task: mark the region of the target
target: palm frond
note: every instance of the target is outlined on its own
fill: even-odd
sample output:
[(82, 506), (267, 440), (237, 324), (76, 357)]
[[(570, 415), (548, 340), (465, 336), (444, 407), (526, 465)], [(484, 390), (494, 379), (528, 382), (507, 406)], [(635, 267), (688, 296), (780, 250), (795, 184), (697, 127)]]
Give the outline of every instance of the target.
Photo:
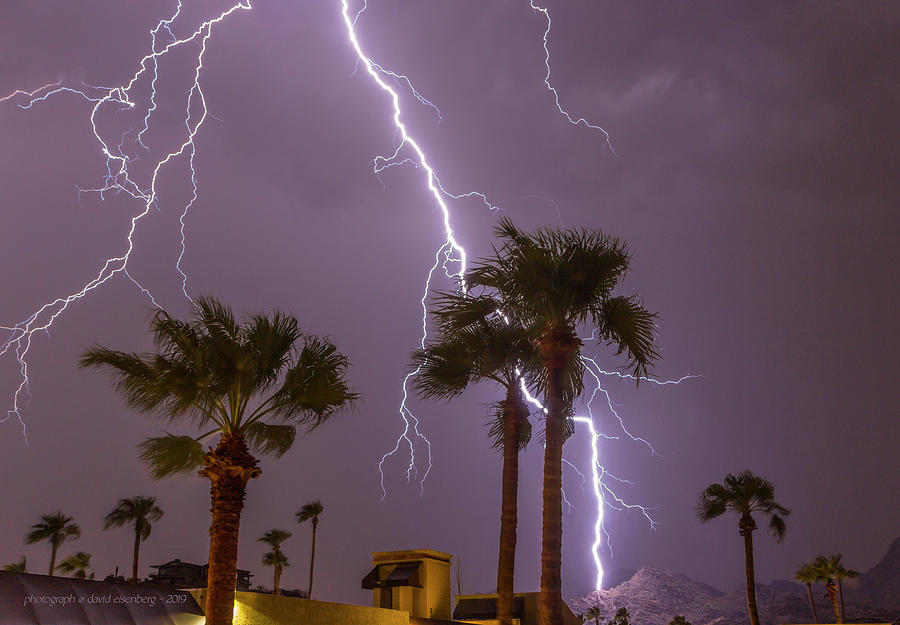
[(604, 300), (598, 308), (594, 316), (600, 323), (598, 329), (598, 340), (617, 347), (616, 355), (626, 352), (627, 360), (626, 367), (630, 367), (637, 381), (648, 374), (648, 366), (660, 356), (655, 348), (656, 340), (656, 314), (650, 312), (634, 297), (617, 296)]
[(277, 550), (283, 542), (292, 536), (292, 532), (282, 529), (273, 529), (266, 532), (263, 536), (258, 539), (261, 542), (268, 544)]
[(198, 440), (189, 436), (181, 436), (167, 433), (163, 436), (147, 438), (138, 445), (141, 460), (147, 465), (154, 479), (159, 479), (178, 473), (188, 474), (201, 468), (204, 462), (204, 454), (202, 445)]
[(283, 456), (292, 446), (296, 437), (296, 429), (293, 425), (281, 424), (271, 424), (257, 421), (244, 428), (243, 432), (249, 446), (258, 453), (266, 455), (272, 455), (277, 458)]
[(287, 371), (283, 385), (277, 392), (275, 402), (279, 416), (292, 419), (298, 423), (308, 425), (310, 430), (319, 426), (340, 410), (353, 408), (360, 396), (352, 390), (345, 376), (350, 363), (348, 358), (339, 352), (333, 343), (325, 339), (308, 336), (294, 366)]

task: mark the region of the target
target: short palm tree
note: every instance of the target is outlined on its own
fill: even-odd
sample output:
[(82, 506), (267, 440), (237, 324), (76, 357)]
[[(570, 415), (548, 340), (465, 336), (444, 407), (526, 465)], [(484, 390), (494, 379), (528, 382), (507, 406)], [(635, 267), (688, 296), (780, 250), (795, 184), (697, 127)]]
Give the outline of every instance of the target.
[(599, 606), (595, 605), (590, 607), (582, 616), (582, 620), (585, 622), (593, 620), (595, 625), (600, 625), (600, 620), (602, 616), (602, 611)]
[(2, 570), (10, 572), (19, 573), (27, 573), (27, 561), (25, 557), (26, 556), (22, 556), (20, 561), (3, 566)]
[(812, 569), (817, 577), (817, 581), (825, 582), (827, 595), (831, 601), (837, 623), (845, 623), (844, 605), (842, 591), (842, 579), (846, 578), (851, 579), (858, 576), (860, 572), (845, 568), (842, 562), (842, 554), (837, 553), (827, 556), (819, 554), (812, 563)]
[(789, 510), (774, 500), (774, 485), (767, 480), (747, 470), (736, 476), (729, 473), (721, 484), (711, 484), (701, 493), (697, 506), (697, 514), (702, 522), (708, 522), (730, 510), (740, 515), (738, 526), (740, 534), (744, 540), (746, 583), (748, 608), (751, 625), (759, 625), (759, 620), (756, 599), (752, 532), (758, 528), (752, 513), (761, 513), (769, 517), (768, 529), (778, 543), (782, 542), (786, 532), (786, 525), (783, 517), (790, 514)]
[[(318, 427), (341, 409), (354, 405), (357, 397), (344, 378), (350, 361), (328, 340), (301, 332), (296, 318), (274, 310), (271, 314), (256, 314), (238, 322), (231, 310), (213, 298), (198, 298), (194, 317), (189, 321), (179, 321), (160, 310), (150, 322), (157, 352), (144, 354), (120, 352), (97, 346), (85, 352), (79, 364), (84, 367), (103, 367), (112, 374), (117, 388), (131, 407), (170, 422), (187, 422), (199, 435), (168, 434), (143, 441), (138, 447), (154, 478), (195, 471), (209, 480), (212, 512), (206, 616), (208, 625), (232, 624), (240, 517), (248, 482), (261, 474), (255, 454), (282, 456), (293, 444), (298, 426)], [(204, 452), (203, 442), (216, 436), (219, 441)]]
[(531, 339), (523, 328), (500, 317), (497, 313), (500, 305), (486, 296), (476, 301), (458, 295), (444, 294), (433, 311), (439, 330), (438, 338), (412, 354), (411, 359), (417, 373), (413, 384), (422, 397), (450, 399), (459, 396), (470, 383), (493, 382), (505, 388), (505, 398), (494, 406), (490, 432), (496, 448), (502, 451), (501, 514), (497, 579), (497, 617), (499, 625), (512, 625), (514, 605), (514, 571), (517, 535), (518, 454), (530, 438), (529, 412), (522, 391), (522, 369), (533, 370), (537, 364), (537, 354)]
[(820, 577), (814, 562), (802, 563), (794, 575), (795, 579), (805, 584), (808, 592), (808, 598), (815, 623), (819, 623), (816, 611), (811, 588), (813, 583), (818, 582)]
[(668, 625), (691, 625), (691, 623), (682, 615), (675, 615)]
[(261, 537), (258, 540), (272, 546), (272, 551), (264, 554), (262, 563), (267, 566), (274, 566), (274, 573), (273, 592), (276, 596), (280, 594), (280, 578), (282, 573), (283, 567), (289, 566), (287, 557), (281, 550), (281, 544), (293, 535), (290, 531), (279, 529), (272, 529), (267, 532)]
[(312, 595), (315, 557), (316, 543), (316, 534), (320, 516), (324, 509), (320, 500), (313, 500), (303, 505), (300, 510), (296, 513), (297, 522), (301, 524), (308, 520), (311, 521), (312, 529), (312, 537), (310, 563), (308, 592), (307, 597), (311, 599)]
[(542, 367), (534, 379), (535, 388), (545, 396), (545, 450), (544, 455), (541, 584), (538, 606), (540, 625), (556, 625), (562, 622), (561, 567), (562, 525), (562, 446), (568, 430), (574, 401), (583, 391), (582, 341), (578, 337), (577, 328), (586, 323), (594, 324), (599, 342), (614, 346), (617, 354), (626, 353), (628, 365), (637, 377), (645, 374), (658, 355), (655, 349), (655, 315), (646, 310), (638, 297), (614, 295), (613, 291), (629, 270), (630, 257), (623, 242), (597, 231), (578, 229), (558, 230), (540, 229), (534, 234), (523, 233), (504, 217), (494, 231), (501, 241), (493, 255), (478, 262), (464, 277), (471, 293), (485, 292), (504, 304), (502, 310), (535, 337)]
[(152, 523), (161, 519), (164, 513), (162, 509), (157, 506), (155, 497), (147, 497), (137, 496), (129, 499), (120, 499), (115, 508), (105, 516), (104, 530), (114, 527), (121, 527), (127, 524), (133, 524), (135, 533), (133, 551), (133, 566), (131, 582), (138, 582), (139, 555), (141, 542), (145, 541), (150, 535), (152, 528)]
[(49, 575), (53, 576), (56, 565), (56, 559), (59, 546), (65, 542), (78, 539), (81, 535), (80, 527), (74, 522), (72, 518), (59, 511), (54, 514), (42, 515), (39, 523), (33, 525), (25, 540), (27, 544), (32, 544), (45, 541), (49, 542), (51, 546), (51, 558), (49, 570)]
[[(86, 572), (90, 567), (91, 554), (83, 552), (79, 552), (61, 561), (58, 567), (63, 573), (74, 573), (73, 577), (83, 579), (87, 577)], [(89, 578), (93, 579), (93, 572)]]

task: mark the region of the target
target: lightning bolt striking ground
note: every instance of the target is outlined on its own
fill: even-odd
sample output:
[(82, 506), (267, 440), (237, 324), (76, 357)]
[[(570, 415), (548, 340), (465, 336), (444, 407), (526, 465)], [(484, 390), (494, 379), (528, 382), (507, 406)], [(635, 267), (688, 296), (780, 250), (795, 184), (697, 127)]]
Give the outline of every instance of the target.
[[(16, 416), (26, 437), (26, 426), (22, 417), (21, 401), (30, 394), (29, 364), (28, 356), (35, 333), (48, 332), (55, 320), (67, 310), (68, 306), (120, 274), (133, 283), (158, 306), (155, 299), (126, 269), (134, 248), (133, 238), (138, 224), (158, 202), (158, 180), (161, 170), (176, 158), (188, 153), (194, 195), (181, 212), (181, 251), (176, 266), (183, 279), (182, 286), (186, 296), (186, 276), (180, 267), (184, 252), (184, 220), (197, 195), (197, 185), (193, 162), (195, 151), (194, 139), (207, 117), (206, 99), (200, 85), (200, 77), (208, 42), (215, 26), (237, 11), (251, 9), (250, 0), (242, 0), (201, 24), (186, 36), (179, 38), (172, 32), (173, 24), (181, 12), (182, 4), (180, 0), (173, 15), (160, 21), (151, 32), (151, 51), (140, 59), (137, 69), (128, 82), (114, 87), (85, 87), (81, 89), (50, 83), (32, 91), (17, 90), (0, 100), (18, 100), (20, 109), (28, 109), (58, 94), (73, 94), (93, 104), (88, 119), (99, 148), (106, 161), (106, 174), (100, 187), (79, 189), (79, 193), (97, 193), (102, 200), (106, 192), (125, 193), (141, 203), (141, 208), (131, 217), (122, 252), (108, 256), (94, 276), (68, 295), (55, 298), (36, 309), (23, 320), (14, 324), (0, 326), (8, 335), (0, 346), (0, 357), (12, 354), (18, 364), (19, 382), (14, 391), (11, 404), (0, 423)], [(143, 82), (151, 67), (150, 92), (142, 127), (135, 141), (148, 151), (142, 137), (149, 129), (152, 114), (156, 109), (158, 66), (160, 59), (176, 48), (192, 43), (197, 46), (192, 83), (186, 97), (183, 139), (157, 159), (143, 188), (132, 178), (129, 165), (137, 156), (127, 156), (122, 149), (128, 132), (122, 134), (115, 149), (102, 137), (103, 133), (98, 126), (98, 115), (111, 104), (119, 113), (138, 109), (137, 104), (132, 98), (132, 91)], [(164, 29), (171, 41), (158, 45), (157, 38)]]

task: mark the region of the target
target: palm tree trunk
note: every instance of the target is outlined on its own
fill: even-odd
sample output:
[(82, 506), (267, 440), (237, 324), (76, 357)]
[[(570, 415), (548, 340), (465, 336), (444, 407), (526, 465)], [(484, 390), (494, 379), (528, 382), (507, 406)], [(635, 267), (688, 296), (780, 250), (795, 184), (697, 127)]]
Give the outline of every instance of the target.
[(318, 517), (312, 517), (312, 541), (309, 576), (308, 598), (311, 599), (312, 597), (314, 567), (315, 556), (316, 536), (318, 521)]
[(806, 582), (808, 594), (808, 598), (810, 603), (811, 610), (814, 618), (814, 622), (817, 624), (819, 623), (815, 607), (812, 593), (811, 588), (811, 582)]
[(280, 595), (280, 587), (281, 565), (276, 564), (274, 568), (273, 595)]
[(748, 609), (751, 625), (759, 625), (759, 620), (756, 600), (755, 585), (755, 573), (753, 555), (753, 549), (752, 532), (756, 527), (755, 523), (749, 515), (745, 513), (740, 522), (740, 532), (744, 539), (745, 561), (747, 596)]
[(132, 582), (137, 583), (138, 579), (139, 557), (139, 553), (141, 538), (141, 527), (136, 523), (135, 526), (135, 538), (133, 554), (133, 561)]
[(508, 390), (506, 399), (503, 404), (503, 457), (501, 495), (502, 502), (497, 579), (498, 598), (497, 603), (497, 616), (499, 625), (512, 625), (514, 601), (514, 573), (517, 536), (517, 507), (519, 432), (521, 415), (519, 410), (518, 389), (513, 385)]
[(826, 585), (826, 589), (828, 596), (831, 601), (836, 623), (841, 624), (843, 621), (839, 608), (836, 586), (833, 580), (829, 579)]
[(840, 604), (841, 622), (842, 623), (846, 622), (846, 617), (844, 605), (844, 601), (842, 591), (842, 582), (841, 578), (838, 578), (837, 581), (838, 595), (840, 600)]
[(538, 599), (538, 625), (562, 625), (561, 568), (562, 522), (562, 449), (564, 433), (565, 406), (563, 400), (562, 377), (565, 366), (572, 353), (572, 341), (577, 339), (567, 328), (559, 329), (554, 328), (547, 336), (542, 338), (540, 347), (547, 372), (544, 469), (542, 497), (543, 504), (542, 519), (542, 541), (540, 593)]
[(212, 521), (210, 528), (210, 545), (206, 603), (205, 607), (206, 625), (232, 625), (233, 617), (240, 518), (248, 480), (259, 475), (260, 471), (256, 466), (257, 461), (249, 453), (243, 438), (229, 435), (224, 435), (215, 450), (205, 454), (205, 467), (199, 473), (211, 480)]
[(56, 543), (51, 542), (51, 558), (49, 571), (49, 575), (52, 576), (54, 575), (55, 566), (57, 554), (58, 546)]

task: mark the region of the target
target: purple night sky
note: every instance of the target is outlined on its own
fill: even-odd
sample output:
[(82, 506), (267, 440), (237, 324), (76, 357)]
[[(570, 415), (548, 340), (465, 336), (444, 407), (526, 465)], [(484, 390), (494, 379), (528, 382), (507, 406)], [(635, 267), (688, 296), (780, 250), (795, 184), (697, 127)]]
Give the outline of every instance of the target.
[[(679, 571), (724, 590), (740, 588), (745, 571), (735, 518), (701, 525), (692, 509), (700, 490), (746, 467), (774, 481), (778, 501), (792, 509), (785, 544), (757, 538), (757, 579), (789, 578), (796, 565), (820, 552), (840, 551), (853, 569), (871, 568), (900, 532), (898, 307), (900, 49), (900, 5), (886, 2), (546, 2), (554, 22), (550, 42), (553, 81), (566, 108), (608, 129), (618, 160), (597, 131), (567, 123), (544, 85), (543, 18), (524, 0), (371, 0), (357, 27), (363, 47), (381, 65), (404, 74), (441, 110), (444, 120), (404, 92), (405, 118), (449, 191), (482, 191), (522, 228), (558, 224), (601, 228), (628, 241), (635, 263), (623, 291), (640, 293), (660, 317), (660, 380), (697, 372), (704, 377), (666, 388), (609, 381), (607, 387), (632, 432), (651, 440), (662, 457), (625, 438), (601, 444), (602, 462), (612, 473), (634, 481), (618, 490), (627, 500), (655, 507), (656, 531), (636, 512), (606, 512), (616, 556), (603, 555), (607, 571), (651, 566)], [(495, 587), (501, 461), (486, 439), (485, 404), (499, 398), (495, 387), (475, 388), (453, 403), (411, 402), (433, 444), (434, 465), (422, 495), (405, 481), (406, 455), (385, 463), (387, 498), (382, 502), (376, 463), (402, 429), (398, 409), (408, 353), (418, 342), (424, 277), (443, 238), (439, 210), (424, 189), (422, 171), (405, 165), (374, 176), (370, 160), (393, 149), (390, 101), (356, 65), (336, 0), (308, 2), (255, 1), (253, 10), (234, 13), (212, 32), (201, 78), (210, 116), (196, 138), (199, 196), (186, 218), (188, 291), (215, 295), (242, 312), (277, 306), (295, 314), (310, 332), (328, 334), (352, 359), (351, 379), (365, 399), (356, 413), (337, 416), (277, 461), (263, 460), (263, 476), (249, 485), (238, 564), (271, 586), (258, 537), (273, 526), (291, 529), (283, 587), (306, 587), (310, 527), (296, 525), (293, 513), (310, 498), (323, 500), (316, 573), (317, 599), (362, 603), (370, 599), (359, 587), (372, 551), (424, 547), (448, 551), (461, 561), (463, 592), (491, 592)], [(0, 426), (0, 565), (27, 555), (31, 572), (46, 572), (49, 548), (23, 545), (24, 534), (40, 515), (61, 509), (79, 522), (85, 535), (59, 552), (90, 551), (98, 577), (130, 569), (130, 531), (101, 531), (103, 517), (122, 496), (155, 495), (166, 512), (142, 550), (142, 570), (173, 558), (207, 561), (208, 483), (194, 476), (152, 482), (137, 458), (135, 443), (161, 430), (156, 422), (126, 408), (103, 375), (74, 366), (81, 351), (93, 343), (124, 350), (147, 351), (150, 301), (121, 274), (66, 309), (48, 334), (36, 333), (29, 356), (32, 399), (23, 409), (28, 445), (14, 416)], [(79, 290), (111, 255), (121, 254), (130, 220), (143, 206), (129, 196), (77, 194), (102, 183), (106, 167), (89, 125), (90, 103), (63, 92), (24, 111), (21, 98), (0, 102), (0, 234), (0, 325), (13, 325), (53, 298)], [(149, 31), (176, 2), (5, 2), (0, 26), (0, 96), (59, 80), (72, 87), (123, 84), (149, 48)], [(178, 273), (179, 217), (192, 192), (186, 158), (161, 171), (158, 207), (139, 223), (128, 271), (171, 313), (189, 314)], [(132, 172), (146, 182), (152, 160), (182, 141), (184, 104), (197, 48), (192, 43), (160, 62), (159, 108)], [(563, 592), (569, 598), (592, 590), (593, 495), (567, 468), (563, 482), (573, 507), (564, 518)], [(539, 581), (541, 449), (537, 439), (522, 456), (517, 588), (535, 591)], [(472, 259), (488, 253), (496, 215), (474, 198), (450, 202), (454, 229)], [(114, 146), (123, 132), (141, 128), (148, 89), (144, 81), (135, 111), (101, 111), (99, 130)], [(172, 29), (182, 35), (229, 5), (218, 0), (197, 0)], [(19, 378), (10, 354), (0, 357), (0, 394), (7, 409)], [(588, 438), (581, 429), (563, 448), (567, 459), (588, 472)], [(619, 363), (608, 350), (590, 344), (585, 351), (609, 370)], [(595, 409), (597, 426), (611, 434), (622, 434), (608, 410)]]

